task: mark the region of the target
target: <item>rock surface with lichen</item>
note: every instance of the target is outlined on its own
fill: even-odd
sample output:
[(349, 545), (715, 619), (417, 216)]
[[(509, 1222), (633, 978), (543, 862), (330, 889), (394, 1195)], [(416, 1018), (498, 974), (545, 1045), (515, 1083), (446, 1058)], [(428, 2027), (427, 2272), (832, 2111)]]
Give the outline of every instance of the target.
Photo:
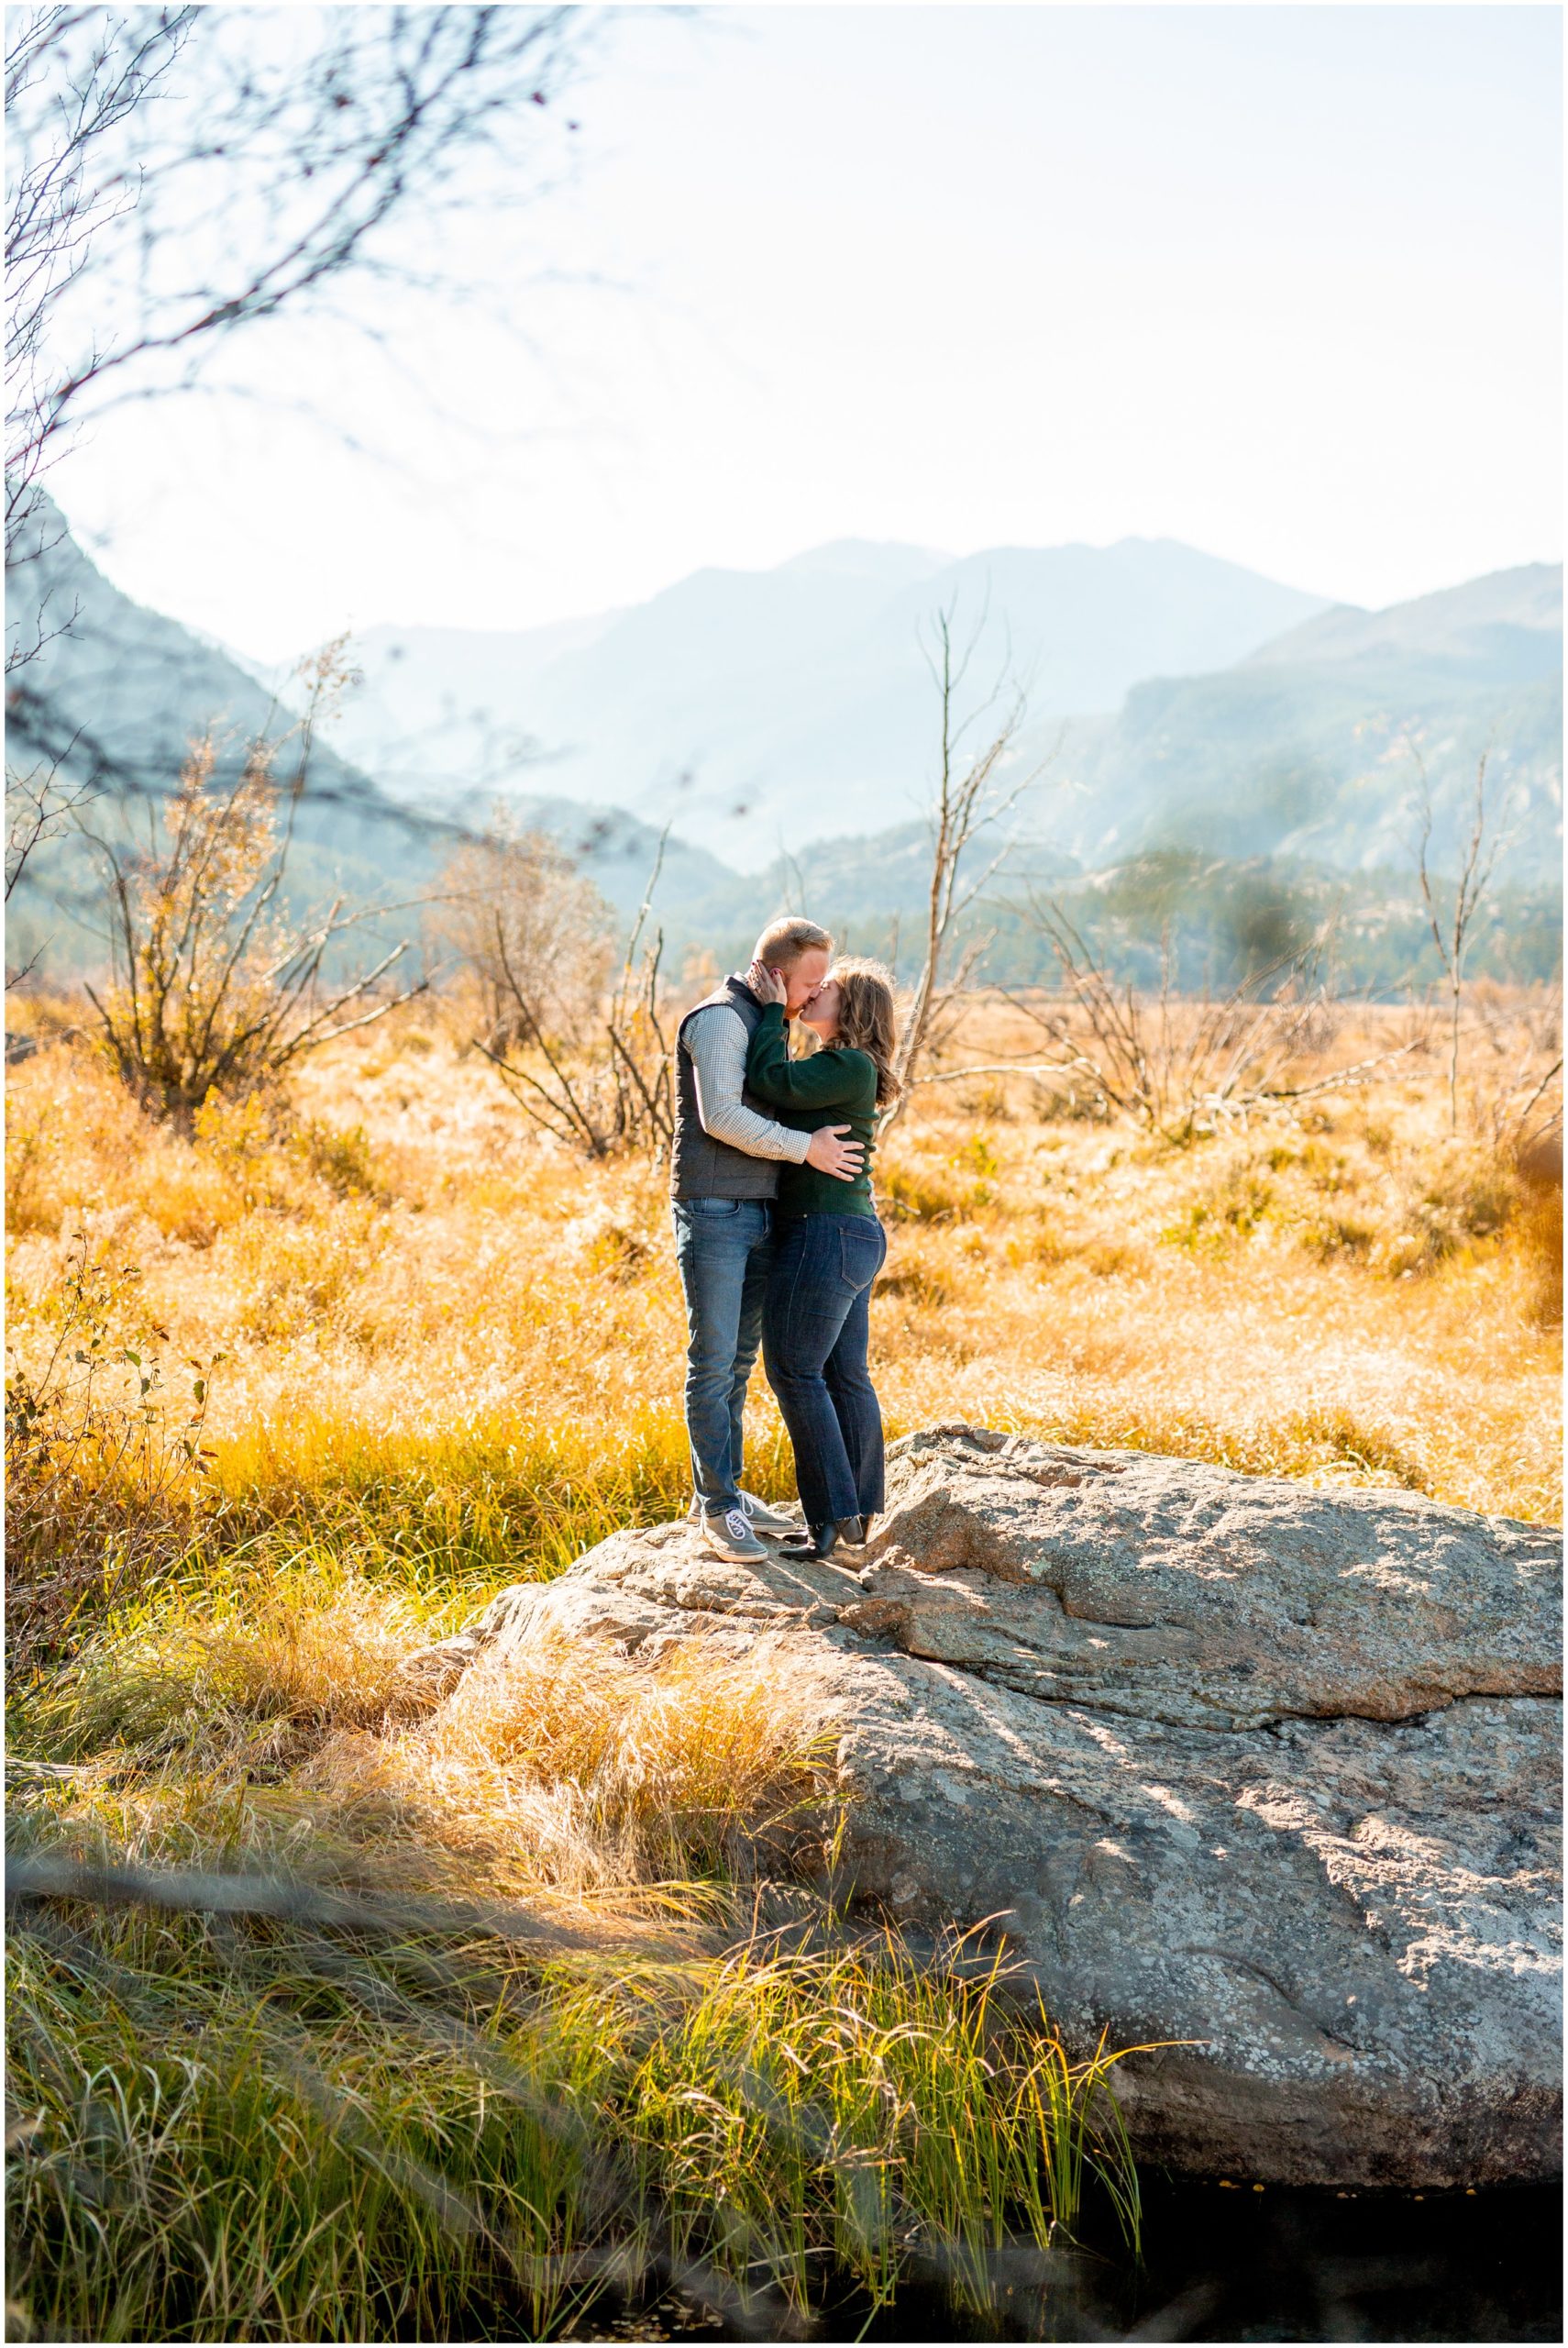
[(457, 1638), (410, 1660), (407, 1700), (439, 1704), (469, 1664), (564, 1633), (653, 1664), (686, 1641), (775, 1643), (782, 1702), (797, 1672), (834, 1719), (845, 1824), (834, 1859), (840, 1890), (919, 1931), (983, 1924), (1072, 2043), (1160, 2043), (1121, 2068), (1119, 2094), (1138, 2152), (1188, 2174), (1289, 2183), (1432, 2187), (1543, 2177), (1560, 2167), (1560, 1540), (1551, 1532), (1399, 1494), (1320, 1490), (1158, 1456), (1075, 1448), (955, 1425), (905, 1437), (890, 1450), (888, 1506), (857, 1572), (775, 1556), (756, 1568), (712, 1560), (685, 1523), (616, 1534), (552, 1583), (509, 1589)]

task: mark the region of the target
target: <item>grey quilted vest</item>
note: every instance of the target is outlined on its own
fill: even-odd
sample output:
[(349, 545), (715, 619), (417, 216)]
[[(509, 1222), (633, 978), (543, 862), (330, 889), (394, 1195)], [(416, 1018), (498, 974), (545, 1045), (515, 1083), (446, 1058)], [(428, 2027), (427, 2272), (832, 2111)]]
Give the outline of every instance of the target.
[[(761, 1007), (741, 979), (732, 973), (720, 987), (685, 1014), (678, 1029), (675, 1047), (676, 1111), (674, 1143), (671, 1157), (671, 1196), (677, 1200), (711, 1199), (768, 1201), (778, 1194), (778, 1163), (755, 1157), (714, 1138), (705, 1131), (700, 1119), (694, 1066), (686, 1036), (690, 1022), (699, 1012), (725, 1003), (739, 1013), (750, 1036), (761, 1016)], [(767, 1106), (743, 1089), (744, 1104), (763, 1117), (771, 1115)]]

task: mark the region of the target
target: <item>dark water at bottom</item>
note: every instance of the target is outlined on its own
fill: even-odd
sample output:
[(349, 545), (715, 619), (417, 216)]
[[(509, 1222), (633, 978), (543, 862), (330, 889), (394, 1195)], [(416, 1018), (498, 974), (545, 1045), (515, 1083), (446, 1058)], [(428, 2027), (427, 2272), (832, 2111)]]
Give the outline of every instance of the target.
[[(956, 2305), (944, 2289), (917, 2279), (875, 2316), (855, 2293), (827, 2300), (812, 2329), (790, 2332), (816, 2342), (1107, 2341), (1462, 2342), (1561, 2342), (1562, 2240), (1560, 2189), (1540, 2187), (1467, 2195), (1330, 2194), (1275, 2188), (1260, 2191), (1168, 2185), (1145, 2179), (1145, 2250), (1141, 2266), (1130, 2259), (1113, 2231), (1047, 2258), (1023, 2245), (999, 2266), (997, 2312), (982, 2319)], [(735, 2340), (770, 2336), (674, 2297), (641, 2309), (573, 2328), (578, 2340)]]

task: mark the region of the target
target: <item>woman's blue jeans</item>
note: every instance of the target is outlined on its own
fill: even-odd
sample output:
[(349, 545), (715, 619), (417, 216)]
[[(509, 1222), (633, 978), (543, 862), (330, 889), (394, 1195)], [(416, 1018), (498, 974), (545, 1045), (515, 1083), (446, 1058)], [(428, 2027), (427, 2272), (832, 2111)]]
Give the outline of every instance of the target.
[(806, 1522), (812, 1526), (877, 1513), (884, 1507), (883, 1423), (867, 1363), (870, 1294), (888, 1251), (884, 1231), (875, 1216), (822, 1213), (779, 1221), (762, 1321), (765, 1367), (792, 1442), (800, 1498)]

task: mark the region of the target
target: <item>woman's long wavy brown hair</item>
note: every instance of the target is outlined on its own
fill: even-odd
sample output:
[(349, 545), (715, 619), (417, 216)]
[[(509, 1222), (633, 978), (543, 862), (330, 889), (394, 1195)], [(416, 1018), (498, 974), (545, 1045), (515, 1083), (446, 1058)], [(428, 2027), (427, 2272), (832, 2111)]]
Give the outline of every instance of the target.
[(897, 1044), (897, 1023), (892, 973), (881, 963), (866, 958), (845, 958), (834, 964), (829, 975), (840, 987), (840, 1004), (835, 1042), (838, 1046), (861, 1050), (871, 1058), (877, 1069), (877, 1105), (883, 1108), (898, 1097), (900, 1087), (892, 1065)]

